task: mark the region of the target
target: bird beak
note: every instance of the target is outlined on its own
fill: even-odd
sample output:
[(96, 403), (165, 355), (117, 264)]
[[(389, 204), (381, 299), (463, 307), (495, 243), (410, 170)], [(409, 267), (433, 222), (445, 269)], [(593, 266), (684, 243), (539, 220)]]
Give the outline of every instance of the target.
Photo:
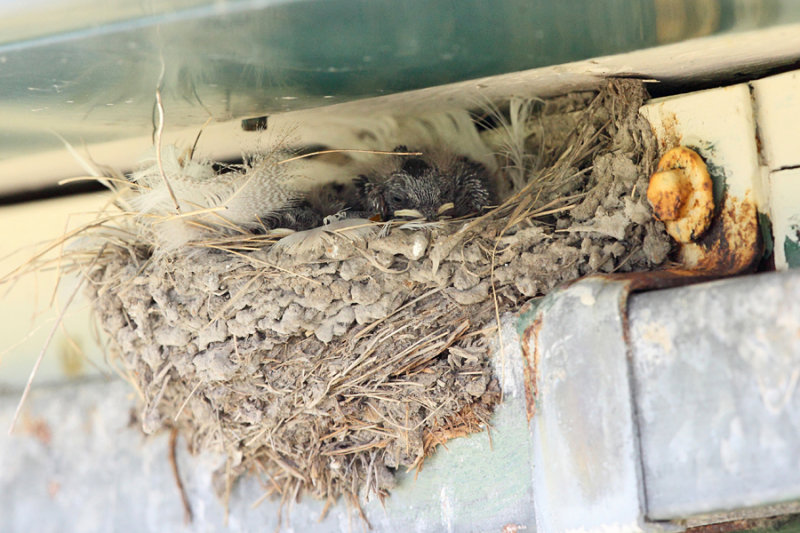
[(442, 215), (451, 210), (455, 207), (453, 202), (449, 202), (440, 206), (438, 209), (437, 215)]
[(426, 218), (424, 214), (418, 210), (414, 209), (400, 209), (402, 210), (397, 210), (393, 212), (394, 217), (406, 217), (416, 219)]
[(430, 207), (426, 207), (420, 210), (414, 209), (402, 209), (394, 212), (394, 217), (406, 217), (416, 219), (424, 219), (427, 221), (435, 221), (444, 213), (454, 208), (454, 205), (451, 201), (436, 208)]

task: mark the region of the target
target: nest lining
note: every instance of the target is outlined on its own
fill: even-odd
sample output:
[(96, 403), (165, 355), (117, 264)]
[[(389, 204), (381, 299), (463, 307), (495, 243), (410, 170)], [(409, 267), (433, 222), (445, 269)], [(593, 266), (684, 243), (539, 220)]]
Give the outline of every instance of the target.
[(297, 248), (245, 246), (240, 238), (159, 255), (148, 242), (106, 243), (100, 265), (89, 274), (96, 314), (126, 375), (143, 397), (142, 426), (149, 433), (166, 426), (179, 426), (194, 450), (221, 452), (228, 456), (227, 476), (250, 470), (261, 473), (285, 502), (303, 492), (331, 502), (343, 494), (354, 501), (359, 493), (388, 494), (397, 469), (416, 469), (440, 442), (488, 427), (493, 406), (500, 400), (498, 384), (491, 371), (489, 347), (497, 316), (562, 283), (590, 273), (651, 269), (664, 262), (672, 246), (660, 223), (654, 220), (644, 196), (657, 148), (648, 124), (637, 113), (647, 95), (639, 81), (612, 81), (595, 94), (575, 94), (547, 101), (530, 115), (542, 127), (528, 138), (524, 162), (500, 175), (511, 194), (501, 206), (474, 219), (413, 226), (394, 225), (386, 232), (354, 236), (330, 231), (318, 237), (318, 245)]

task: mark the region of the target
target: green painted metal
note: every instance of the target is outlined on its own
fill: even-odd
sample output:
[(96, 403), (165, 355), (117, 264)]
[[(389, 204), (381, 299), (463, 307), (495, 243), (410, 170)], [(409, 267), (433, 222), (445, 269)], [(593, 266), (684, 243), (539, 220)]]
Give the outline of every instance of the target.
[(787, 236), (784, 241), (784, 249), (785, 255), (789, 268), (800, 268), (800, 244), (796, 240), (792, 240)]

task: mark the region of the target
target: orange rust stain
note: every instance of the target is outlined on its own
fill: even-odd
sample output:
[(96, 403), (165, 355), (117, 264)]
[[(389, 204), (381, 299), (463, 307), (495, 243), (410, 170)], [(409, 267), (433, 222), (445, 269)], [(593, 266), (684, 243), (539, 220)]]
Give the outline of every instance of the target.
[(27, 433), (46, 446), (50, 445), (52, 441), (52, 432), (47, 422), (42, 418), (38, 418), (27, 416), (23, 417), (23, 431)]
[(744, 272), (756, 265), (763, 249), (763, 244), (758, 226), (757, 209), (748, 192), (743, 200), (728, 195), (720, 212), (715, 216), (710, 228), (697, 242), (682, 245), (678, 253), (678, 258), (683, 265), (656, 271), (609, 274), (596, 274), (593, 276), (617, 280), (627, 280), (631, 291), (666, 288), (704, 281)]
[(54, 498), (59, 492), (61, 488), (61, 484), (56, 481), (52, 481), (48, 483), (47, 488), (48, 495), (52, 498)]
[(666, 186), (661, 182), (656, 179), (654, 175), (647, 190), (647, 197), (656, 217), (660, 220), (675, 220), (680, 218), (680, 211), (685, 205), (685, 199), (689, 197), (690, 191), (687, 184), (679, 184), (674, 187)]
[(748, 521), (744, 520), (739, 520), (735, 521), (716, 524), (712, 524), (690, 528), (685, 531), (688, 533), (726, 533), (745, 530), (750, 525)]
[(628, 281), (628, 287), (630, 291), (638, 291), (656, 289), (663, 289), (713, 279), (719, 276), (683, 268), (671, 268), (662, 270), (607, 274), (594, 274), (593, 277), (597, 277), (617, 281), (623, 280)]
[(668, 147), (680, 146), (682, 143), (682, 137), (678, 132), (678, 120), (676, 114), (673, 112), (662, 115), (661, 125), (663, 130), (663, 135), (656, 135), (660, 139), (659, 144), (662, 152), (666, 151)]
[(487, 427), (486, 421), (490, 418), (501, 399), (501, 394), (499, 384), (495, 378), (489, 384), (485, 393), (476, 401), (466, 406), (461, 410), (443, 420), (440, 424), (426, 430), (423, 435), (423, 452), (412, 467), (419, 473), (422, 469), (425, 459), (431, 456), (439, 445), (446, 448), (446, 444), (449, 440), (470, 435), (481, 431)]
[(728, 196), (721, 211), (706, 234), (695, 243), (685, 245), (680, 254), (685, 265), (692, 270), (722, 275), (736, 274), (744, 271), (755, 264), (762, 251), (761, 236), (758, 227), (757, 210), (755, 204), (749, 197), (749, 192), (744, 199)]
[(756, 148), (758, 153), (762, 158), (763, 160), (763, 147), (761, 138), (757, 130), (755, 137)]
[[(535, 414), (535, 403), (538, 396), (538, 386), (537, 382), (539, 355), (538, 336), (542, 326), (542, 320), (539, 316), (525, 331), (522, 339), (523, 363), (523, 372), (525, 388), (526, 406), (526, 413), (529, 423)], [(530, 344), (534, 342), (534, 348), (531, 354)]]

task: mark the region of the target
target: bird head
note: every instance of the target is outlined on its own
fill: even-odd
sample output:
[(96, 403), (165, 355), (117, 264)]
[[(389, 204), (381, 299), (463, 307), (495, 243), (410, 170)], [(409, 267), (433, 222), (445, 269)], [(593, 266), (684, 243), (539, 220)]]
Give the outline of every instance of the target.
[(383, 191), (383, 201), (390, 216), (395, 217), (406, 217), (423, 218), (429, 221), (436, 220), (440, 213), (440, 208), (443, 203), (441, 184), (435, 173), (429, 170), (419, 175), (413, 175), (401, 170), (390, 175), (384, 184)]
[[(357, 182), (369, 210), (379, 213), (384, 220), (395, 218), (412, 218), (433, 221), (453, 210), (454, 204), (448, 200), (449, 196), (448, 180), (438, 167), (422, 157), (401, 157), (399, 167), (385, 175), (361, 176)], [(400, 146), (395, 151), (409, 151), (404, 146)]]

